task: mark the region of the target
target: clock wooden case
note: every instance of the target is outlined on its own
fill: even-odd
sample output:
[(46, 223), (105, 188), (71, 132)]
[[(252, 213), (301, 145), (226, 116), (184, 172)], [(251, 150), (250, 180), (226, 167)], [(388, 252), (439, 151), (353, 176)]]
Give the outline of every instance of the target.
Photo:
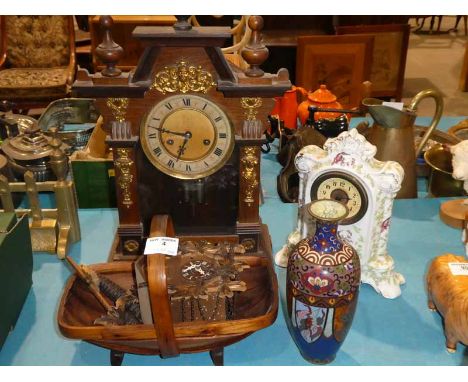
[(260, 42), (261, 17), (251, 17), (249, 23), (253, 31), (251, 41), (241, 54), (251, 66), (244, 72), (227, 61), (220, 48), (230, 36), (229, 28), (216, 27), (202, 28), (190, 28), (182, 19), (172, 27), (136, 27), (132, 36), (146, 47), (135, 70), (129, 73), (122, 73), (115, 66), (122, 51), (113, 41), (110, 33), (112, 18), (103, 16), (101, 23), (104, 30), (104, 41), (96, 50), (107, 66), (102, 72), (92, 75), (80, 69), (72, 91), (76, 96), (96, 98), (96, 103), (103, 117), (108, 136), (107, 141), (113, 150), (118, 204), (119, 224), (112, 253), (113, 259), (130, 259), (142, 253), (145, 241), (149, 234), (151, 220), (155, 215), (166, 214), (172, 216), (177, 236), (183, 238), (238, 242), (244, 245), (249, 253), (267, 254), (260, 244), (269, 235), (262, 225), (259, 213), (260, 171), (260, 146), (264, 139), (262, 121), (266, 121), (273, 104), (272, 97), (281, 95), (291, 87), (287, 71), (282, 69), (276, 74), (265, 73), (258, 67), (267, 57), (267, 52)]

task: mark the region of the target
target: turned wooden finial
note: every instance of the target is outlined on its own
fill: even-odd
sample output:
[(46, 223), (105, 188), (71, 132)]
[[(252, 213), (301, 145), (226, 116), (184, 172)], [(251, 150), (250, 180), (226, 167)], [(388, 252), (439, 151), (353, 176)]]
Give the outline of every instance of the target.
[(108, 77), (115, 77), (121, 75), (121, 70), (115, 67), (118, 61), (123, 55), (123, 48), (114, 41), (112, 37), (111, 30), (113, 24), (113, 20), (111, 16), (100, 16), (100, 26), (104, 34), (103, 41), (98, 46), (95, 51), (98, 57), (106, 66), (101, 72), (102, 75)]
[(174, 17), (176, 17), (177, 21), (173, 26), (174, 29), (176, 30), (180, 30), (184, 31), (193, 29), (192, 28), (192, 26), (188, 21), (188, 20), (190, 16), (182, 16), (178, 15)]
[(269, 53), (268, 49), (262, 42), (261, 29), (262, 31), (264, 23), (262, 16), (251, 16), (248, 21), (248, 25), (252, 31), (251, 38), (250, 42), (246, 46), (242, 51), (242, 56), (245, 60), (250, 66), (245, 72), (246, 75), (250, 77), (259, 77), (263, 75), (264, 71), (260, 69), (260, 65), (268, 58)]

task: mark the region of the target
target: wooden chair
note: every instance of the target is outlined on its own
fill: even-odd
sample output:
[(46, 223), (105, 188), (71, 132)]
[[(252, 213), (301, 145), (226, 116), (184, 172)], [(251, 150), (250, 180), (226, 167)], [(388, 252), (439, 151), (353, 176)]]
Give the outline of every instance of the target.
[(74, 79), (76, 66), (73, 16), (0, 16), (0, 33), (1, 37), (0, 58), (0, 100), (8, 100), (15, 103), (17, 109), (23, 111), (36, 107), (43, 107), (53, 100), (68, 96)]
[[(249, 66), (243, 58), (242, 59), (241, 53), (242, 49), (246, 46), (250, 39), (252, 32), (248, 24), (249, 16), (244, 15), (231, 29), (231, 34), (233, 38), (233, 45), (228, 47), (223, 47), (222, 51), (225, 56), (229, 61), (237, 66), (243, 70), (247, 69)], [(201, 26), (196, 16), (191, 16), (189, 20), (190, 23), (195, 26)], [(212, 16), (216, 18), (218, 16)]]
[(453, 28), (449, 29), (449, 32), (457, 32), (458, 30), (458, 25), (461, 19), (463, 19), (464, 23), (464, 35), (467, 36), (468, 36), (468, 16), (464, 15), (464, 16), (457, 15), (456, 18), (455, 24)]
[[(425, 16), (414, 16), (417, 26), (417, 28), (412, 32), (417, 33), (421, 31), (424, 25), (426, 18), (430, 17), (430, 21), (429, 34), (433, 34), (434, 22), (435, 24), (435, 19), (438, 18), (438, 23), (436, 33), (440, 33), (440, 29), (442, 18), (443, 16), (439, 15), (435, 15), (429, 16), (423, 15)], [(419, 23), (420, 21), (421, 19), (421, 24)]]

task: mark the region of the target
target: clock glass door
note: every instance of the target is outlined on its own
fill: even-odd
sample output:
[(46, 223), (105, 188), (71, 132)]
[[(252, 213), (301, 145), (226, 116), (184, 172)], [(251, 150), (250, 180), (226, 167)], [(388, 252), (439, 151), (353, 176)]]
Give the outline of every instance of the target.
[(238, 212), (238, 151), (235, 147), (233, 128), (227, 115), (218, 105), (206, 98), (197, 95), (183, 94), (168, 97), (152, 107), (143, 122), (140, 131), (141, 142), (139, 184), (142, 203), (141, 210), (146, 234), (153, 214), (171, 214), (177, 234), (192, 233), (207, 234), (234, 233)]
[[(239, 176), (236, 164), (238, 160), (238, 152), (236, 148), (227, 163), (219, 170), (213, 174), (201, 179), (185, 180), (175, 178), (154, 169), (154, 167), (140, 164), (139, 182), (138, 186), (141, 197), (140, 209), (146, 235), (148, 234), (152, 216), (156, 214), (170, 214), (177, 234), (207, 234), (234, 233), (238, 214), (238, 188)], [(147, 162), (145, 155), (140, 150), (138, 157), (139, 162)]]

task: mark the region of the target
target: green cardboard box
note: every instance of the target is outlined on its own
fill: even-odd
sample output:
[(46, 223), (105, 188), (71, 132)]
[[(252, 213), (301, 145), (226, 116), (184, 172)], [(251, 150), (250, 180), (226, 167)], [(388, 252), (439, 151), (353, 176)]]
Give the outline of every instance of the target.
[(111, 208), (116, 207), (115, 180), (113, 165), (113, 161), (72, 160), (71, 163), (72, 172), (76, 190), (79, 208)]
[(0, 212), (0, 299), (1, 303), (0, 312), (0, 349), (1, 349), (9, 333), (15, 325), (32, 284), (32, 271), (33, 267), (32, 250), (29, 228), (29, 222), (27, 216), (17, 219), (15, 213)]

